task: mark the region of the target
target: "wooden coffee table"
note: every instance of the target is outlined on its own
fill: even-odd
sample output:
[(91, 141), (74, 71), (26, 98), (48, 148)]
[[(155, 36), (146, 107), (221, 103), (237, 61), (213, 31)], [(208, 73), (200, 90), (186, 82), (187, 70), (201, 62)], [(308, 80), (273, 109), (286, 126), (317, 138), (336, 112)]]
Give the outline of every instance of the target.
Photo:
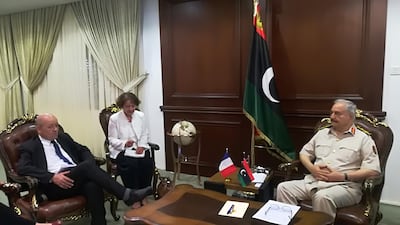
[[(244, 225), (251, 224), (253, 225), (270, 224), (266, 222), (251, 218), (264, 203), (238, 198), (228, 196), (224, 194), (209, 190), (195, 188), (190, 185), (178, 185), (161, 199), (148, 204), (138, 209), (133, 209), (126, 212), (124, 216), (125, 221), (125, 225), (140, 224), (148, 224), (152, 225), (161, 224), (165, 225), (188, 224), (204, 225), (219, 224), (223, 225), (227, 224), (232, 225)], [(324, 213), (300, 210), (295, 216), (291, 224), (300, 225), (323, 225), (327, 224), (329, 220), (329, 216)], [(217, 214), (227, 200), (241, 201), (249, 203), (249, 207), (246, 212), (243, 218), (236, 218), (220, 216)]]
[(226, 194), (226, 190), (228, 189), (245, 192), (249, 193), (253, 193), (255, 196), (255, 200), (265, 202), (272, 198), (273, 190), (269, 183), (273, 175), (271, 171), (265, 179), (263, 184), (259, 187), (255, 187), (255, 183), (251, 183), (245, 187), (241, 186), (237, 176), (238, 174), (238, 168), (235, 173), (232, 174), (226, 178), (222, 177), (219, 172), (216, 173), (204, 182), (204, 188), (207, 189), (217, 191)]

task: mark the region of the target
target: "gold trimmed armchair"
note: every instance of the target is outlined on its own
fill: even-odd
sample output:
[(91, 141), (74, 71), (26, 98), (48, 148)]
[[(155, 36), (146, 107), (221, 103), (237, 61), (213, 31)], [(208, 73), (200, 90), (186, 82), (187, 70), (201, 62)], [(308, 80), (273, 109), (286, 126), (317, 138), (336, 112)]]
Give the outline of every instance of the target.
[[(45, 222), (58, 220), (67, 221), (74, 221), (89, 215), (88, 211), (86, 209), (86, 200), (84, 196), (77, 196), (55, 201), (51, 201), (47, 200), (39, 203), (37, 199), (36, 192), (38, 184), (38, 179), (28, 176), (21, 176), (18, 174), (17, 165), (20, 155), (18, 147), (23, 142), (38, 134), (37, 133), (35, 123), (36, 115), (25, 115), (22, 117), (14, 120), (8, 124), (6, 129), (1, 132), (0, 137), (0, 155), (8, 183), (13, 183), (19, 187), (13, 191), (5, 191), (10, 207), (13, 207), (17, 213), (28, 219), (39, 222)], [(104, 164), (106, 160), (99, 158), (95, 158), (98, 165)], [(63, 132), (62, 126), (58, 132)]]
[[(379, 156), (381, 169), (381, 173), (379, 176), (366, 179), (363, 183), (363, 196), (360, 203), (349, 207), (338, 208), (334, 225), (376, 225), (381, 220), (383, 216), (379, 208), (379, 202), (384, 184), (386, 163), (393, 144), (393, 132), (387, 125), (372, 115), (361, 110), (357, 110), (355, 124), (361, 131), (371, 136), (375, 142)], [(293, 177), (299, 178), (300, 176), (297, 172), (301, 161), (297, 160), (292, 162), (279, 164), (278, 169), (286, 172), (285, 180), (293, 179)], [(325, 118), (318, 122), (315, 128), (315, 131), (331, 126), (331, 122), (329, 118)], [(303, 201), (299, 204), (303, 209), (312, 210), (312, 205), (311, 201)]]
[[(109, 143), (108, 138), (108, 125), (111, 115), (121, 110), (116, 104), (113, 104), (101, 110), (99, 114), (99, 121), (105, 136), (104, 147), (105, 152), (106, 156), (106, 165), (107, 171), (115, 180), (119, 176), (117, 168), (117, 164), (114, 161), (110, 156), (109, 148), (108, 147)], [(161, 197), (157, 189), (157, 183), (160, 177), (157, 167), (155, 167), (153, 175), (153, 179), (152, 184), (154, 190), (153, 195), (155, 199), (159, 199)], [(159, 145), (154, 143), (148, 142), (153, 160), (155, 156), (155, 151), (160, 149)], [(112, 203), (115, 210), (118, 204), (118, 200), (114, 199)]]

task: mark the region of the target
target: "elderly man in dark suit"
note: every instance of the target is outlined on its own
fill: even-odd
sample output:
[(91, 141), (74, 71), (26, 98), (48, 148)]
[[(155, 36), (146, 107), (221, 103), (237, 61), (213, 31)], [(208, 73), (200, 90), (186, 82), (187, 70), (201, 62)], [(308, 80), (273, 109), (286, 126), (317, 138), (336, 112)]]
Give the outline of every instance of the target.
[(135, 202), (141, 200), (152, 193), (152, 189), (150, 186), (142, 189), (132, 190), (123, 186), (114, 180), (103, 170), (96, 165), (93, 156), (88, 148), (76, 142), (67, 134), (59, 131), (59, 125), (56, 117), (51, 114), (42, 114), (37, 117), (36, 122), (37, 136), (20, 145), (20, 151), (21, 154), (18, 163), (18, 172), (22, 175), (26, 175), (38, 178), (39, 182), (39, 191), (42, 191), (43, 195), (50, 200), (55, 200), (69, 197), (80, 194), (86, 196), (89, 208), (92, 218), (91, 225), (106, 225), (103, 189), (113, 194), (124, 201), (127, 205), (131, 205)]

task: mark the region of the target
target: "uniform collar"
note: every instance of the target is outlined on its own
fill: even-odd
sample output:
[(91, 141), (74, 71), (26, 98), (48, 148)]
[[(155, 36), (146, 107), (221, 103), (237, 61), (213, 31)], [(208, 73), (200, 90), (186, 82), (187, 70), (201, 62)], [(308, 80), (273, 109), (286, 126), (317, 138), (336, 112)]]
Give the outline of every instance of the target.
[[(349, 135), (354, 136), (356, 132), (357, 129), (355, 125), (356, 124), (352, 124), (352, 125), (348, 130), (343, 133), (343, 135)], [(337, 132), (334, 132), (332, 126), (329, 131), (329, 133), (334, 134)]]

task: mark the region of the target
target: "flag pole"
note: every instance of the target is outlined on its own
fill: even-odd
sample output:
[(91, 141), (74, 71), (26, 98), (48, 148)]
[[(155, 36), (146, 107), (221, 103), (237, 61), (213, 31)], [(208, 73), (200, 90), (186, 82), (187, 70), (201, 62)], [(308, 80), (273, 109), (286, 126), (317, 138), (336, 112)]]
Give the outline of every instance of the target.
[(252, 128), (251, 145), (251, 158), (250, 167), (253, 168), (255, 167), (255, 127), (253, 123), (252, 124)]
[(270, 145), (267, 147), (276, 147), (277, 153), (288, 161), (291, 161), (295, 154), (294, 146), (288, 131), (284, 117), (280, 108), (280, 102), (275, 83), (274, 73), (269, 55), (267, 41), (261, 19), (260, 8), (258, 0), (253, 0), (254, 5), (253, 20), (253, 40), (251, 46), (249, 63), (243, 98), (243, 111), (245, 115), (253, 124), (251, 150), (251, 156), (252, 162), (249, 164), (254, 166), (255, 160), (255, 136), (259, 137), (265, 140)]

